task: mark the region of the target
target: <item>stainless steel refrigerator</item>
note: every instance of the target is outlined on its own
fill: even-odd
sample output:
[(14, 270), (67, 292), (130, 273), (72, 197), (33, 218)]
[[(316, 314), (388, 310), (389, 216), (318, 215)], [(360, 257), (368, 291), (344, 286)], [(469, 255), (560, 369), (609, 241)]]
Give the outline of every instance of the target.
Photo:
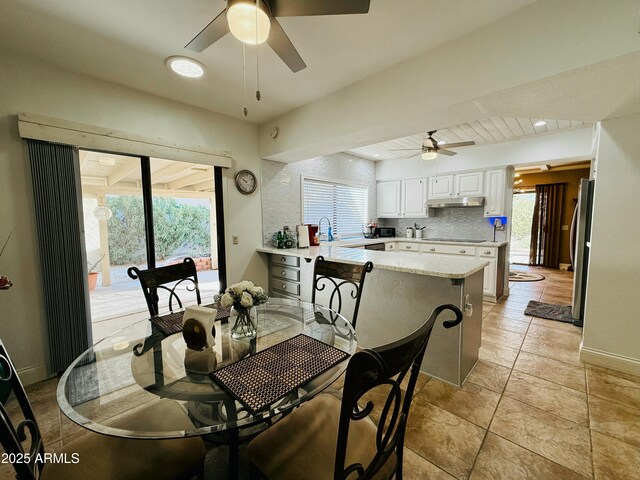
[(593, 205), (594, 180), (582, 179), (580, 182), (578, 200), (574, 214), (571, 227), (571, 253), (574, 272), (573, 292), (572, 315), (574, 319), (574, 325), (583, 326), (585, 299), (589, 264), (590, 244), (591, 224)]

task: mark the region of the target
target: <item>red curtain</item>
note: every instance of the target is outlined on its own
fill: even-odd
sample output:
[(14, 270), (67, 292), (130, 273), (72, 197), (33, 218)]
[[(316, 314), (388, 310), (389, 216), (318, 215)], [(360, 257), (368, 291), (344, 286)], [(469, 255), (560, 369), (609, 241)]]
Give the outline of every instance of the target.
[(564, 190), (564, 184), (547, 184), (545, 185), (536, 185), (536, 196), (533, 219), (529, 259), (529, 264), (535, 266), (542, 266), (552, 268), (559, 268), (561, 227), (562, 223), (562, 213)]

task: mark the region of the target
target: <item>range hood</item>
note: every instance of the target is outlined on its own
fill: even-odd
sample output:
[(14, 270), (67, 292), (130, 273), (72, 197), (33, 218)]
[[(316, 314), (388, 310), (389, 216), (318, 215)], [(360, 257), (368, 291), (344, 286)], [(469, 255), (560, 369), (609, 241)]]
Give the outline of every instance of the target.
[(435, 208), (458, 207), (480, 207), (484, 206), (485, 202), (485, 197), (481, 196), (477, 196), (473, 197), (460, 197), (428, 200), (426, 203), (426, 208)]

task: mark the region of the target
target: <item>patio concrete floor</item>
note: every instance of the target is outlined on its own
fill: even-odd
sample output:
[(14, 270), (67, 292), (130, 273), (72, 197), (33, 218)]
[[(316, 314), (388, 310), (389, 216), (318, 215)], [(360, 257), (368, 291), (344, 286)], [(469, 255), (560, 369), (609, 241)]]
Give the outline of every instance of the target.
[[(107, 287), (100, 286), (102, 278), (99, 278), (97, 287), (90, 294), (91, 316), (92, 321), (93, 343), (122, 328), (138, 320), (144, 319), (149, 317), (147, 306), (139, 282), (135, 280), (122, 281)], [(219, 292), (218, 270), (198, 271), (198, 280), (203, 304), (211, 303), (215, 294)], [(176, 290), (183, 304), (190, 305), (196, 304), (195, 293), (186, 291), (186, 286)], [(161, 311), (168, 310), (168, 293), (160, 290), (159, 295), (159, 303)]]

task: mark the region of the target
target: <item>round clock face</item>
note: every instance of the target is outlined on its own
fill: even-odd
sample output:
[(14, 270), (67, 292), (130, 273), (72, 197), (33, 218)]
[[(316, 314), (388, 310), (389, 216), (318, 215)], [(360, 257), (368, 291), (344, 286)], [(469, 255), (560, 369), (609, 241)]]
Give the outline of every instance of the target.
[(242, 193), (247, 195), (252, 193), (256, 190), (257, 186), (257, 180), (255, 175), (251, 171), (247, 170), (242, 170), (236, 175), (235, 180), (237, 189)]

